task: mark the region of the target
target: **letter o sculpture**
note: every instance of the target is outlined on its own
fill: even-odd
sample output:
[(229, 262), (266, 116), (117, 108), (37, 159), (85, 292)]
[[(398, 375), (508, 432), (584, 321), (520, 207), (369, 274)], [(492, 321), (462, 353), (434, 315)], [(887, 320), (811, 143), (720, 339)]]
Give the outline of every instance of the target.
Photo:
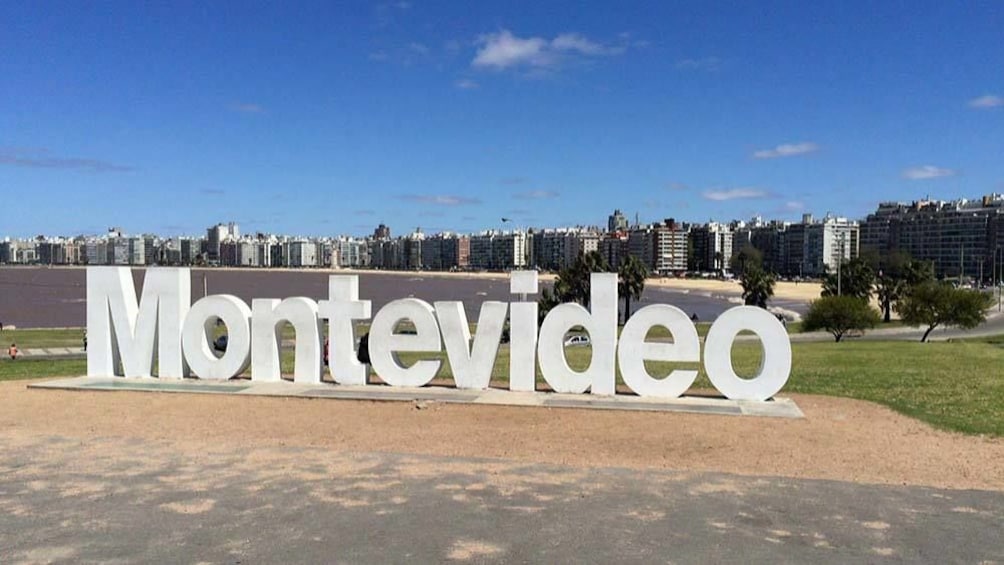
[[(709, 379), (716, 389), (729, 399), (766, 401), (779, 391), (787, 381), (791, 370), (791, 348), (786, 329), (774, 316), (762, 308), (750, 306), (739, 306), (728, 310), (718, 317), (711, 327), (705, 341), (704, 364)], [(731, 357), (731, 346), (738, 334), (744, 330), (752, 331), (759, 337), (763, 350), (763, 359), (757, 375), (751, 379), (740, 378), (735, 372)]]
[[(202, 298), (194, 303), (185, 319), (182, 332), (182, 344), (185, 357), (191, 370), (200, 378), (210, 380), (227, 380), (242, 373), (249, 366), (251, 339), (250, 324), (251, 310), (243, 301), (233, 295), (215, 295)], [(226, 351), (222, 357), (216, 358), (208, 343), (213, 330), (213, 321), (217, 318), (221, 319), (228, 329), (228, 341)]]

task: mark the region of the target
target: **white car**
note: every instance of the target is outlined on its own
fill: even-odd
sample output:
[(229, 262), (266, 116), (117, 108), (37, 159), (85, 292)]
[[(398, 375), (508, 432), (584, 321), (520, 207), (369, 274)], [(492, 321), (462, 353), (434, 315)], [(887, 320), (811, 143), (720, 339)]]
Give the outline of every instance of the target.
[(584, 346), (590, 344), (590, 340), (589, 336), (585, 335), (574, 335), (567, 338), (564, 343), (565, 346)]

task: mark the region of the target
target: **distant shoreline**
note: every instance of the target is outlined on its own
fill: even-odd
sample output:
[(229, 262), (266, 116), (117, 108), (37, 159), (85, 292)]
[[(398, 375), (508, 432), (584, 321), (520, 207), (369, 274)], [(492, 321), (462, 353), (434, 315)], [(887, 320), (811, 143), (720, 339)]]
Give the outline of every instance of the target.
[[(433, 271), (380, 270), (376, 269), (345, 269), (325, 267), (310, 268), (258, 267), (210, 267), (190, 266), (190, 270), (204, 272), (270, 272), (285, 273), (296, 272), (325, 274), (369, 275), (376, 274), (385, 275), (430, 278), (451, 278), (471, 280), (507, 280), (509, 276), (507, 272)], [(742, 292), (738, 281), (714, 279), (692, 278), (651, 277), (646, 280), (646, 285), (650, 287), (683, 292), (695, 291), (708, 292), (713, 295), (738, 296)], [(817, 282), (800, 282), (778, 281), (775, 286), (774, 298), (807, 303), (819, 297), (823, 286)], [(51, 266), (29, 265), (6, 265), (2, 268), (84, 269), (85, 265), (55, 265)], [(556, 277), (555, 273), (540, 273), (541, 282), (553, 282)], [(156, 266), (129, 266), (133, 269), (159, 268)]]

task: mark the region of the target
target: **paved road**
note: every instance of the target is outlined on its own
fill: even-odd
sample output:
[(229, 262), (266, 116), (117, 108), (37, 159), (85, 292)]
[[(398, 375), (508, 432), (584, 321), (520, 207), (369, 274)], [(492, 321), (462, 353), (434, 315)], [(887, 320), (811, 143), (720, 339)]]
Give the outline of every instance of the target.
[[(951, 339), (976, 338), (1000, 335), (1004, 335), (1004, 313), (992, 312), (988, 316), (986, 321), (978, 327), (968, 330), (941, 327), (934, 329), (928, 338), (929, 341), (943, 341)], [(863, 336), (854, 337), (849, 339), (878, 340), (919, 341), (927, 328), (899, 327), (867, 331)], [(809, 333), (791, 334), (792, 342), (803, 341), (832, 341), (833, 337), (829, 333), (823, 332), (807, 332)]]
[(547, 563), (878, 562), (978, 563), (1004, 561), (1004, 493), (897, 486), (870, 486), (830, 481), (580, 468), (501, 461), (374, 453), (342, 454), (307, 448), (224, 450), (187, 448), (151, 440), (97, 439), (86, 442), (57, 437), (27, 439), (4, 432), (0, 434), (0, 562), (235, 563), (543, 562)]

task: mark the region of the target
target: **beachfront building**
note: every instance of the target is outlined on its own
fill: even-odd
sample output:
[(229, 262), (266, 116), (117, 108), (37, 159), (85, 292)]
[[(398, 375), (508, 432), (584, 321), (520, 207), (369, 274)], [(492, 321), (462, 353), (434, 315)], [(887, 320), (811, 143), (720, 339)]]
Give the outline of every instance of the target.
[(687, 270), (688, 246), (688, 234), (683, 225), (670, 218), (661, 223), (635, 226), (627, 235), (627, 252), (637, 257), (644, 263), (651, 274), (675, 274)]
[(689, 232), (691, 254), (688, 259), (688, 268), (693, 271), (706, 272), (727, 272), (733, 253), (733, 239), (732, 228), (728, 225), (717, 222), (710, 222), (703, 225), (693, 227)]
[(403, 256), (403, 245), (400, 239), (376, 239), (371, 242), (371, 264), (374, 268), (391, 270), (403, 268), (404, 263)]
[(472, 269), (485, 270), (509, 270), (527, 267), (528, 246), (527, 245), (528, 237), (527, 233), (520, 231), (505, 232), (490, 230), (470, 237), (470, 265)]
[(445, 232), (424, 238), (422, 249), (422, 264), (424, 269), (433, 270), (463, 270), (469, 268), (470, 254), (470, 238), (449, 232)]
[(287, 254), (286, 266), (294, 268), (301, 268), (316, 267), (320, 265), (319, 262), (318, 246), (316, 242), (306, 239), (299, 239), (284, 243), (284, 248)]
[(364, 239), (344, 236), (338, 238), (332, 242), (334, 248), (333, 252), (337, 258), (337, 266), (343, 268), (360, 268), (370, 266), (370, 255), (368, 242)]
[[(790, 223), (777, 220), (765, 222), (759, 217), (755, 217), (749, 222), (734, 222), (730, 227), (732, 234), (731, 254), (726, 259), (727, 264), (746, 247), (751, 247), (760, 253), (763, 267), (767, 270), (785, 277), (819, 277), (836, 269), (838, 264), (859, 256), (859, 223), (843, 217), (829, 215), (818, 221), (810, 214), (804, 214), (799, 223)], [(695, 253), (707, 253), (695, 239)]]
[(425, 236), (420, 229), (416, 229), (416, 231), (403, 238), (402, 245), (402, 257), (404, 262), (401, 268), (409, 270), (419, 270), (423, 269), (423, 246), (425, 242)]
[(601, 235), (595, 228), (574, 227), (570, 228), (546, 229), (534, 233), (532, 239), (532, 254), (534, 266), (539, 269), (556, 271), (569, 266), (575, 261), (580, 254), (585, 254), (599, 250)]
[(144, 265), (153, 265), (159, 263), (161, 241), (159, 237), (151, 234), (143, 234), (142, 238), (144, 250)]
[(9, 264), (17, 262), (17, 257), (18, 241), (6, 238), (2, 241), (0, 241), (0, 264)]
[(227, 224), (220, 223), (207, 229), (207, 235), (206, 240), (207, 244), (206, 251), (208, 261), (214, 263), (220, 261), (220, 246), (222, 242), (230, 240), (236, 240), (240, 237), (238, 224), (231, 222)]
[(131, 237), (121, 235), (121, 231), (116, 229), (104, 237), (88, 239), (83, 243), (83, 253), (78, 252), (78, 257), (87, 264), (95, 265), (146, 266), (146, 247), (143, 237)]
[(895, 251), (907, 252), (913, 259), (932, 261), (937, 277), (980, 277), (988, 279), (1004, 247), (1004, 195), (993, 193), (978, 199), (960, 199), (951, 201), (919, 200), (911, 203), (883, 202), (861, 224), (861, 249), (875, 251), (882, 255)]
[(608, 234), (599, 241), (598, 250), (605, 259), (610, 267), (615, 270), (619, 267), (620, 263), (629, 253), (629, 235), (627, 231), (616, 231)]
[(839, 264), (859, 256), (859, 224), (846, 218), (828, 215), (821, 220), (806, 224), (804, 232), (804, 255), (802, 265), (802, 273), (806, 276), (820, 277), (829, 272), (835, 272)]
[(60, 237), (54, 238), (46, 238), (41, 236), (34, 241), (35, 257), (34, 262), (44, 265), (71, 265), (81, 263), (81, 246), (78, 241)]

